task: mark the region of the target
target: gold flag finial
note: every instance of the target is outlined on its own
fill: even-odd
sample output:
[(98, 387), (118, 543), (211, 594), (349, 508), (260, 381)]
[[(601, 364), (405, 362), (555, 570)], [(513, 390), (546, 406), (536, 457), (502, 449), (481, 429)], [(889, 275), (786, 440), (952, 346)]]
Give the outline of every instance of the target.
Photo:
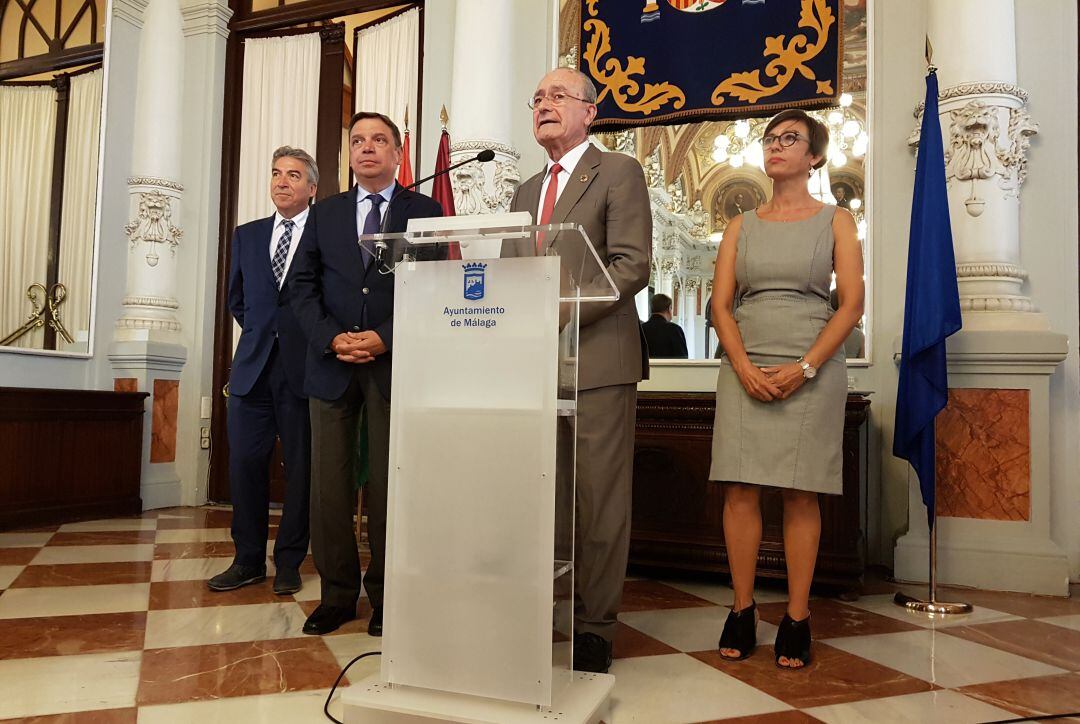
[(449, 117), (444, 103), (441, 108), (440, 115), (440, 119), (443, 129), (446, 129), (449, 119)]
[(936, 67), (932, 63), (933, 49), (929, 36), (925, 35), (925, 56), (927, 67), (930, 72), (936, 71)]
[(406, 106), (404, 116), (404, 129), (407, 134), (409, 130), (409, 109), (407, 104)]

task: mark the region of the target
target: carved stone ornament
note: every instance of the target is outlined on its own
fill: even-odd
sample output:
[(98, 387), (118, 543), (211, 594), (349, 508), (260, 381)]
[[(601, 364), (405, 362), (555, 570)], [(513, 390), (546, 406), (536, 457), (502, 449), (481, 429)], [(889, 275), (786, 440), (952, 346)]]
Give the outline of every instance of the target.
[(146, 192), (140, 192), (137, 217), (124, 227), (133, 249), (141, 241), (148, 242), (149, 248), (145, 258), (148, 266), (155, 267), (160, 259), (156, 251), (158, 244), (168, 244), (174, 257), (183, 231), (171, 223), (172, 210), (171, 205), (172, 199), (157, 190)]
[[(1030, 137), (1038, 133), (1039, 126), (1031, 118), (1024, 107), (1009, 107), (972, 100), (959, 109), (948, 111), (949, 127), (944, 149), (947, 181), (970, 182), (970, 194), (964, 203), (969, 216), (978, 217), (985, 211), (986, 201), (980, 194), (980, 183), (997, 177), (997, 186), (1005, 192), (1004, 198), (1016, 198), (1027, 175), (1027, 152), (1030, 146)], [(908, 139), (909, 146), (918, 146), (920, 133), (917, 129)], [(1007, 118), (1007, 126), (1002, 133), (1003, 118)], [(917, 110), (917, 118), (922, 112), (921, 105)], [(1010, 90), (1009, 95), (1020, 97)]]
[[(517, 162), (521, 155), (511, 146), (488, 140), (471, 140), (453, 144), (451, 148), (452, 161), (463, 160), (454, 157), (463, 154), (474, 155), (479, 151), (490, 150), (496, 153), (496, 159), (493, 164), (468, 163), (452, 172), (452, 184), (456, 214), (460, 215), (501, 213), (509, 211), (512, 198), (521, 180)], [(493, 174), (484, 167), (493, 165)]]
[(663, 185), (663, 171), (660, 159), (660, 149), (659, 145), (647, 159), (643, 167), (648, 187), (661, 188)]

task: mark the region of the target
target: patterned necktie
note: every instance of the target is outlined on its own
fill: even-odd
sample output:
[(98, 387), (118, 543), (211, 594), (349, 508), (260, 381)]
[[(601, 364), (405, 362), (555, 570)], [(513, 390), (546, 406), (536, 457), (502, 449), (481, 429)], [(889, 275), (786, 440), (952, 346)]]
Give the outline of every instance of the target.
[[(381, 204), (385, 201), (384, 197), (378, 194), (370, 194), (364, 198), (371, 202), (371, 208), (365, 218), (362, 234), (366, 235), (380, 233), (381, 229), (381, 217), (380, 210)], [(369, 240), (364, 240), (360, 244), (365, 251), (364, 255), (364, 264), (366, 270), (375, 258), (375, 243)]]
[[(551, 218), (558, 194), (558, 175), (563, 169), (559, 163), (554, 163), (550, 170), (550, 180), (545, 195), (542, 208), (539, 225), (548, 225)], [(543, 232), (537, 234), (536, 245), (537, 256), (541, 254), (543, 243)]]
[(271, 261), (272, 269), (277, 284), (280, 289), (285, 269), (286, 263), (291, 242), (293, 229), (296, 223), (290, 219), (285, 219), (280, 223), (283, 229), (283, 233), (279, 239), (273, 256)]

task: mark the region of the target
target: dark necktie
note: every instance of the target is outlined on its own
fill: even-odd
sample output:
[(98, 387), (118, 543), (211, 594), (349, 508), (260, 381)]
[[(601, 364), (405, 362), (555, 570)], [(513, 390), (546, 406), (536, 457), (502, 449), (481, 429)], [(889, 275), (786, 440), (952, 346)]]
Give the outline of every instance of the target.
[[(362, 234), (366, 235), (380, 233), (381, 229), (381, 219), (380, 208), (385, 199), (380, 194), (370, 194), (364, 198), (371, 202), (371, 208), (365, 218)], [(364, 263), (365, 269), (369, 267), (375, 257), (375, 246), (373, 241), (365, 240), (360, 243), (364, 251)]]
[(291, 242), (293, 229), (295, 224), (291, 219), (285, 219), (280, 223), (283, 228), (283, 232), (278, 242), (273, 256), (271, 261), (273, 273), (277, 284), (280, 288), (285, 269), (286, 263)]

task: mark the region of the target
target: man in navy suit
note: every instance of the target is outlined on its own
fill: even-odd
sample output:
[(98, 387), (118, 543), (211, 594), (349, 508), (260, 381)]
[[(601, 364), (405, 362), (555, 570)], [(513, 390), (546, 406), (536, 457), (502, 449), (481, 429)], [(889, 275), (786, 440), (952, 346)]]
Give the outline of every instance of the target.
[(387, 116), (362, 111), (352, 117), (349, 136), (350, 164), (359, 186), (317, 203), (304, 233), (291, 286), (293, 310), (309, 336), (306, 379), (312, 430), (311, 525), (313, 558), (321, 579), (321, 603), (303, 625), (304, 634), (326, 634), (354, 618), (361, 589), (361, 570), (352, 517), (356, 507), (355, 479), (356, 445), (361, 407), (367, 409), (369, 476), (367, 484), (367, 529), (372, 558), (362, 582), (374, 610), (367, 628), (370, 635), (381, 636), (386, 525), (394, 293), (393, 254), (376, 258), (373, 245), (361, 250), (359, 234), (404, 231), (410, 218), (442, 216), (441, 206), (429, 197), (403, 189), (394, 181), (403, 152), (400, 131)]
[(313, 158), (302, 150), (285, 146), (274, 151), (270, 190), (277, 211), (273, 216), (239, 226), (233, 234), (229, 287), (229, 308), (242, 331), (235, 353), (229, 381), (228, 424), (230, 492), (233, 508), (232, 536), (236, 550), (233, 565), (207, 582), (210, 590), (225, 591), (265, 580), (269, 513), (269, 467), (276, 439), (280, 435), (287, 483), (284, 503), (274, 549), (276, 573), (272, 590), (282, 596), (301, 589), (299, 567), (307, 553), (309, 536), (310, 426), (304, 384), (307, 338), (288, 303), (296, 253), (309, 216), (309, 205), (317, 190), (318, 170)]

